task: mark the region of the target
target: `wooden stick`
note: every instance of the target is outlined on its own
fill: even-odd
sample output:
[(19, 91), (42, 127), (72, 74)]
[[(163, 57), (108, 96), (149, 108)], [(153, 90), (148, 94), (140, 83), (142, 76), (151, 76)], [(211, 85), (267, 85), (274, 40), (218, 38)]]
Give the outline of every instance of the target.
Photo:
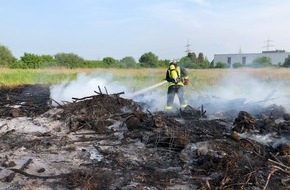
[(124, 92), (120, 92), (118, 93), (112, 94), (118, 96), (122, 94), (126, 94)]
[(98, 87), (100, 94), (103, 94), (99, 85)]
[(63, 107), (62, 105), (55, 100), (51, 98), (51, 101), (55, 102), (58, 106)]
[[(282, 163), (274, 161), (274, 160), (269, 159), (267, 160), (282, 167), (285, 167), (286, 169), (290, 170), (290, 167), (287, 166)], [(289, 171), (289, 172), (290, 172), (290, 171)]]
[(87, 142), (99, 140), (105, 140), (113, 136), (109, 136), (107, 137), (102, 137), (96, 138), (98, 137), (86, 138), (80, 138), (82, 139), (72, 141), (72, 143), (83, 142)]
[(49, 179), (54, 179), (67, 177), (72, 174), (70, 173), (66, 173), (53, 176), (41, 176), (30, 174), (18, 169), (9, 169), (15, 172), (16, 173), (18, 173), (28, 177), (34, 178)]
[(278, 166), (274, 165), (272, 167), (279, 170), (288, 174), (290, 174), (290, 171), (284, 169)]
[(276, 171), (277, 171), (277, 169), (273, 169), (273, 171), (272, 169), (267, 178), (267, 179), (266, 183), (263, 189), (263, 190), (267, 190), (266, 189), (270, 180), (272, 174)]
[(271, 151), (270, 154), (277, 162), (282, 163)]
[(94, 96), (88, 96), (80, 98), (76, 98), (72, 97), (72, 99), (76, 101), (81, 100), (92, 98), (96, 95), (92, 95)]
[[(5, 182), (9, 182), (13, 181), (14, 178), (16, 174), (15, 172), (11, 173), (10, 175), (5, 177)], [(22, 172), (26, 167), (27, 169), (27, 167), (32, 161), (31, 157), (27, 162), (25, 162), (21, 168), (18, 170), (21, 171)], [(13, 172), (13, 170), (17, 170), (18, 169), (11, 169)]]

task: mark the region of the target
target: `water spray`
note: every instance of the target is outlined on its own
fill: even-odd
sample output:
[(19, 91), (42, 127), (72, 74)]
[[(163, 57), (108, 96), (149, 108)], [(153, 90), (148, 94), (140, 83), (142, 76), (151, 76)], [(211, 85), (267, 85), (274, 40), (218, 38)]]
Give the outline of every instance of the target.
[(168, 82), (164, 80), (164, 81), (161, 82), (148, 87), (144, 89), (142, 89), (131, 94), (129, 94), (129, 98), (133, 98), (138, 95), (142, 94), (151, 90), (164, 84)]

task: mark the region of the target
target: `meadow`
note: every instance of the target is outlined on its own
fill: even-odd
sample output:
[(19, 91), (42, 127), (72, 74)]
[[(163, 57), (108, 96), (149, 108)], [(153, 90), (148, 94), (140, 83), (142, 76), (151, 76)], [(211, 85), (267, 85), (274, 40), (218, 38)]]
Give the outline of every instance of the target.
[[(124, 82), (124, 84), (133, 88), (140, 89), (156, 84), (164, 80), (165, 78), (166, 68), (150, 69), (72, 69), (60, 68), (38, 69), (14, 69), (0, 68), (0, 84), (2, 85), (11, 86), (23, 84), (38, 84), (51, 85), (59, 83), (63, 81), (68, 81), (76, 79), (79, 73), (97, 76), (95, 77), (110, 75), (112, 80)], [(189, 85), (195, 88), (196, 90), (217, 85), (220, 85), (225, 76), (231, 74), (231, 76), (238, 76), (245, 75), (258, 80), (264, 83), (274, 83), (278, 81), (286, 84), (290, 84), (290, 69), (284, 68), (262, 68), (258, 69), (246, 68), (241, 68), (239, 69), (188, 69), (190, 81)], [(230, 78), (226, 80), (231, 80)]]

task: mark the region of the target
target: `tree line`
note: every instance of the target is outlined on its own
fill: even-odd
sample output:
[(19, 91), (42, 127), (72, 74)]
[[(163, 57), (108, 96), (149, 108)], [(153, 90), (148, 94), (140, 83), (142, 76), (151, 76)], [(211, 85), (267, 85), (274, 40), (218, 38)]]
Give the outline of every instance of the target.
[[(125, 57), (119, 60), (115, 59), (112, 57), (106, 57), (101, 60), (86, 60), (78, 55), (73, 53), (58, 53), (54, 55), (39, 55), (25, 52), (23, 56), (20, 57), (20, 59), (15, 58), (9, 48), (3, 45), (0, 45), (0, 67), (6, 67), (14, 69), (35, 69), (53, 67), (63, 67), (72, 69), (75, 68), (163, 68), (167, 67), (171, 60), (165, 59), (163, 60), (158, 58), (158, 56), (151, 52), (144, 53), (137, 61), (132, 57), (130, 56)], [(215, 66), (213, 61), (209, 62), (202, 52), (197, 55), (193, 52), (190, 52), (179, 60), (179, 64), (187, 68), (197, 69), (220, 68), (226, 68), (230, 66), (226, 63), (218, 62)], [(254, 61), (250, 66), (255, 67), (265, 67), (272, 66), (271, 61), (268, 57), (263, 57)], [(285, 61), (285, 63), (278, 66), (290, 67), (290, 55)], [(233, 68), (244, 67), (244, 65), (237, 63), (232, 64)]]
[[(151, 52), (144, 53), (137, 61), (132, 57), (130, 56), (125, 57), (119, 60), (115, 59), (112, 57), (105, 57), (101, 60), (86, 60), (78, 55), (73, 53), (58, 53), (54, 55), (39, 55), (25, 52), (23, 56), (21, 56), (19, 60), (15, 58), (9, 48), (3, 45), (0, 45), (0, 66), (15, 69), (34, 69), (52, 67), (78, 68), (158, 68), (167, 67), (170, 61), (169, 59), (159, 59), (158, 56)], [(189, 54), (179, 60), (180, 64), (188, 68), (209, 68), (214, 64), (209, 62), (206, 57), (204, 57), (203, 53), (199, 53), (197, 57), (195, 53), (187, 53)]]

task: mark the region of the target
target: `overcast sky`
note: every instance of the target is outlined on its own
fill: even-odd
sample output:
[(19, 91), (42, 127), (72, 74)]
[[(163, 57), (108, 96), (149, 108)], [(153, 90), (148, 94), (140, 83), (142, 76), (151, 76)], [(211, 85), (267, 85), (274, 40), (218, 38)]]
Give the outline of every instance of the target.
[(131, 56), (138, 60), (143, 53), (152, 52), (162, 59), (178, 59), (185, 56), (186, 46), (189, 41), (189, 49), (196, 53), (202, 52), (211, 62), (214, 54), (229, 53), (238, 53), (240, 49), (244, 53), (256, 53), (266, 50), (266, 40), (270, 39), (270, 49), (283, 49), (290, 52), (290, 0), (160, 0), (0, 0), (0, 15), (1, 19), (0, 38), (0, 44), (8, 47), (15, 57), (19, 58), (26, 52), (40, 55), (45, 54), (55, 55), (57, 53), (74, 53), (86, 59), (101, 59), (108, 56), (117, 59), (121, 59), (127, 56)]

